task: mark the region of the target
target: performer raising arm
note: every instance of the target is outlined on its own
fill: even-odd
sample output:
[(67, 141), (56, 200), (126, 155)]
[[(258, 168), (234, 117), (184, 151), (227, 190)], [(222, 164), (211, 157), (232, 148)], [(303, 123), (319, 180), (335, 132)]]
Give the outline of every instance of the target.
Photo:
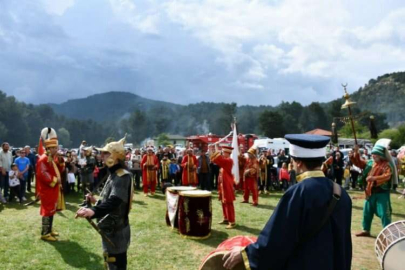
[(216, 164), (221, 168), (220, 171), (218, 183), (218, 188), (219, 200), (222, 202), (223, 214), (224, 219), (218, 224), (228, 224), (227, 229), (231, 229), (235, 227), (235, 213), (233, 201), (235, 200), (234, 189), (234, 178), (232, 174), (233, 161), (230, 157), (233, 147), (223, 146), (222, 149), (223, 155), (218, 151), (212, 154), (210, 158), (212, 162)]

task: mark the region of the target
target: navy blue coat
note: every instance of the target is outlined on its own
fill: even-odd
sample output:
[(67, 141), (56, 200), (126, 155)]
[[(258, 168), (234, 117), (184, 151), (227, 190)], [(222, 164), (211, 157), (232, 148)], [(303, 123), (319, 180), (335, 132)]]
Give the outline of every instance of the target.
[(352, 205), (351, 200), (347, 193), (342, 189), (341, 199), (337, 204), (330, 218), (319, 232), (311, 239), (303, 243), (299, 244), (302, 239), (320, 222), (325, 214), (328, 204), (332, 197), (333, 187), (331, 181), (324, 177), (313, 177), (304, 180), (288, 189), (281, 199), (277, 207), (259, 236), (257, 242), (246, 247), (245, 251), (248, 258), (251, 269), (296, 269), (327, 270), (331, 269), (340, 270), (349, 270), (351, 266), (352, 252), (351, 229), (351, 219)]

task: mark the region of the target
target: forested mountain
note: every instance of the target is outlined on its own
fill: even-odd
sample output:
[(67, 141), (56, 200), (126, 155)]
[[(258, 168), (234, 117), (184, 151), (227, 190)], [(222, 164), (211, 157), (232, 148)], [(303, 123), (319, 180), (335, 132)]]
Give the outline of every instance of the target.
[(386, 114), (389, 125), (394, 126), (405, 121), (405, 72), (398, 72), (396, 73), (388, 74), (381, 76), (376, 79), (371, 79), (367, 84), (352, 95), (353, 100), (357, 102), (359, 107), (363, 110), (367, 110)]
[(143, 111), (147, 111), (162, 107), (167, 108), (176, 108), (178, 105), (171, 103), (147, 99), (131, 93), (125, 92), (109, 92), (93, 95), (85, 98), (69, 100), (61, 104), (49, 104), (54, 110), (58, 114), (71, 118), (82, 120), (90, 119), (98, 122), (115, 121), (128, 117), (131, 112), (138, 110)]
[[(204, 134), (210, 132), (221, 135), (228, 134), (233, 117), (237, 118), (239, 132), (246, 133), (254, 133), (271, 137), (279, 137), (287, 133), (299, 133), (318, 128), (330, 130), (331, 122), (336, 122), (339, 129), (344, 125), (336, 117), (347, 116), (347, 110), (341, 110), (344, 98), (339, 99), (326, 103), (313, 102), (306, 107), (297, 102), (284, 102), (275, 107), (269, 106), (238, 106), (234, 103), (229, 104), (223, 103), (202, 102), (194, 104), (182, 105), (148, 99), (126, 92), (111, 92), (89, 96), (87, 98), (70, 100), (61, 104), (53, 104), (36, 106), (16, 101), (14, 97), (8, 97), (0, 91), (0, 138), (7, 140), (16, 145), (31, 144), (36, 144), (42, 127), (51, 126), (60, 131), (60, 137), (63, 144), (67, 146), (77, 146), (84, 138), (92, 144), (102, 145), (107, 137), (120, 137), (125, 133), (129, 133), (128, 140), (136, 144), (147, 138), (163, 133), (181, 134), (186, 136), (194, 134)], [(364, 126), (368, 126), (369, 116), (374, 114), (378, 131), (387, 128), (387, 120), (392, 127), (398, 124), (405, 118), (405, 72), (384, 75), (370, 81), (352, 95), (351, 99), (359, 103), (352, 109), (359, 123)]]

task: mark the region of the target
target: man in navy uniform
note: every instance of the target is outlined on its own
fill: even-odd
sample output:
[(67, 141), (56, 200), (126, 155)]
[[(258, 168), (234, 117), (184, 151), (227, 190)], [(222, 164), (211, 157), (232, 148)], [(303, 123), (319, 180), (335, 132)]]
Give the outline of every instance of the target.
[(225, 268), (232, 269), (236, 264), (244, 263), (246, 269), (319, 269), (326, 270), (330, 269), (349, 270), (351, 266), (352, 252), (351, 229), (351, 217), (352, 205), (351, 200), (347, 193), (326, 177), (320, 169), (326, 153), (326, 146), (329, 142), (330, 138), (322, 136), (302, 134), (284, 136), (290, 143), (290, 153), (294, 168), (297, 173), (298, 184), (290, 187), (281, 199), (273, 214), (261, 232), (256, 242), (244, 248), (235, 248), (223, 258)]

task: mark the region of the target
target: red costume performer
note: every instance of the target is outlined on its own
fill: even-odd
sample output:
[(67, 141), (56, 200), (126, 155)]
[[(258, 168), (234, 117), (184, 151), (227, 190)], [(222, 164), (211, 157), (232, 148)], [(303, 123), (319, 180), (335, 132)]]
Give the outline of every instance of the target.
[(242, 191), (244, 191), (244, 172), (246, 164), (246, 158), (244, 154), (243, 147), (243, 145), (241, 145), (240, 148), (240, 153), (238, 157), (239, 171), (239, 176), (240, 180), (238, 185), (237, 186), (237, 190)]
[(244, 173), (244, 179), (245, 183), (244, 188), (244, 193), (243, 197), (244, 197), (243, 203), (248, 203), (249, 199), (250, 192), (252, 192), (253, 204), (251, 205), (256, 206), (258, 205), (258, 188), (257, 184), (258, 174), (260, 170), (259, 165), (259, 164), (256, 157), (257, 151), (257, 149), (252, 147), (248, 151), (249, 158), (247, 160)]
[(231, 229), (235, 227), (235, 213), (233, 201), (235, 200), (234, 189), (234, 177), (232, 173), (233, 161), (230, 157), (233, 149), (232, 147), (223, 146), (222, 149), (224, 154), (222, 156), (219, 151), (211, 155), (211, 161), (216, 164), (221, 168), (218, 180), (218, 189), (219, 199), (222, 203), (223, 212), (224, 220), (219, 223), (221, 224), (228, 224), (227, 229)]
[(141, 162), (143, 187), (144, 195), (147, 196), (149, 187), (150, 187), (151, 193), (154, 196), (157, 182), (157, 172), (159, 168), (159, 161), (157, 157), (153, 152), (153, 148), (149, 147), (147, 151), (148, 151), (146, 155), (144, 155)]
[[(61, 175), (65, 169), (63, 157), (58, 157), (57, 153), (58, 149), (58, 143), (56, 133), (53, 128), (46, 128), (41, 131), (41, 136), (44, 141), (46, 150), (46, 154), (41, 155), (37, 163), (36, 178), (36, 182), (38, 186), (37, 191), (41, 202), (40, 213), (42, 217), (42, 228), (41, 239), (48, 241), (56, 241), (55, 235), (56, 236), (60, 235), (52, 229), (53, 221), (53, 217), (56, 211), (63, 210), (65, 209), (63, 194), (61, 191)], [(40, 141), (40, 146), (42, 149), (42, 144)]]
[(182, 169), (183, 167), (182, 180), (182, 185), (185, 186), (191, 185), (192, 186), (197, 186), (198, 184), (198, 180), (196, 171), (198, 163), (197, 159), (194, 154), (193, 156), (193, 152), (192, 148), (187, 150), (187, 155), (184, 156), (181, 165)]

